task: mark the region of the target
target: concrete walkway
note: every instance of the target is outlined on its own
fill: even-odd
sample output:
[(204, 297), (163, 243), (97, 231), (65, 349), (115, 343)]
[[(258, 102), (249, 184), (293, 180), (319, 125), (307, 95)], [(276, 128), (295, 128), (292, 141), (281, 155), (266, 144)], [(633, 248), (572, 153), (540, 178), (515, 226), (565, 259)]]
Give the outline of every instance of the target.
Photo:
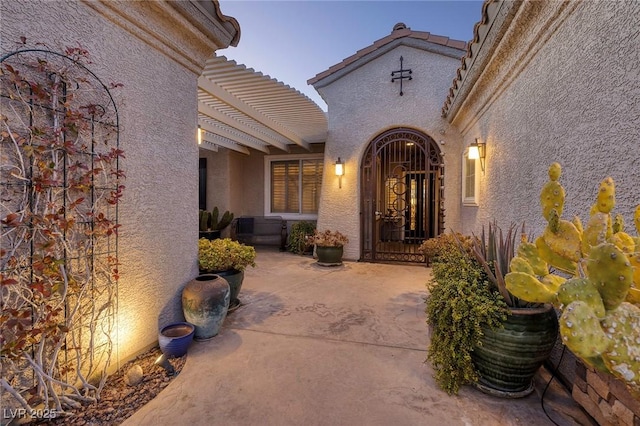
[[(430, 270), (423, 266), (388, 265), (351, 262), (332, 268), (318, 266), (312, 258), (258, 249), (257, 268), (248, 268), (240, 297), (243, 305), (228, 316), (220, 334), (208, 342), (194, 342), (190, 348), (185, 366), (179, 376), (152, 401), (126, 421), (125, 425), (345, 425), (529, 425), (553, 425), (541, 408), (540, 395), (549, 377), (542, 370), (536, 381), (536, 392), (524, 399), (508, 400), (488, 396), (471, 387), (464, 387), (458, 396), (449, 396), (434, 383), (432, 366), (425, 362), (428, 341), (424, 303)], [(545, 407), (558, 425), (592, 424), (555, 379), (545, 395)]]

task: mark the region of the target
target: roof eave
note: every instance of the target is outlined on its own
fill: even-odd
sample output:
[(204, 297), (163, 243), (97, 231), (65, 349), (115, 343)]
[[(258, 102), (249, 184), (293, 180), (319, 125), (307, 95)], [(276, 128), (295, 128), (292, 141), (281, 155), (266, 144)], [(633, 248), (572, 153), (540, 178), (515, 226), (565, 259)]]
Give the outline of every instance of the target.
[(448, 122), (453, 122), (462, 105), (482, 73), (514, 17), (516, 12), (522, 4), (522, 0), (485, 0), (482, 6), (481, 20), (474, 27), (474, 36), (467, 46), (467, 53), (461, 60), (461, 65), (457, 70), (442, 109), (442, 117), (446, 118)]

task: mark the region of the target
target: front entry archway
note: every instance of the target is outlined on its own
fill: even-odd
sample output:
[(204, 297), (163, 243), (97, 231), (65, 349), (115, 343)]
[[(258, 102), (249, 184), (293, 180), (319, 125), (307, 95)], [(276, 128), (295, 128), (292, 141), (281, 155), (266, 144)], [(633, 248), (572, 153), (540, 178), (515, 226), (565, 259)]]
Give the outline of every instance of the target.
[(384, 132), (377, 136), (366, 149), (361, 166), (361, 222), (362, 260), (371, 261), (424, 262), (425, 258), (418, 248), (424, 240), (438, 235), (443, 231), (444, 219), (443, 207), (444, 171), (440, 149), (432, 138), (419, 131), (407, 128), (396, 128)]

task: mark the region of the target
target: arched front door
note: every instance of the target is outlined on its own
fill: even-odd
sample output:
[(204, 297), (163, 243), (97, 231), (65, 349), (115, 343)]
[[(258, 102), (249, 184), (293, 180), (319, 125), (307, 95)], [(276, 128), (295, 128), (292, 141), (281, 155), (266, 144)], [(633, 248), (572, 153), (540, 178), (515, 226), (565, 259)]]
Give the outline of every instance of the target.
[(444, 168), (439, 148), (433, 139), (421, 132), (406, 128), (397, 128), (386, 131), (375, 138), (365, 152), (361, 166), (362, 191), (361, 198), (361, 206), (362, 260), (371, 261), (425, 262), (424, 255), (417, 250), (422, 242), (441, 233), (443, 229), (444, 217), (442, 203), (443, 198)]

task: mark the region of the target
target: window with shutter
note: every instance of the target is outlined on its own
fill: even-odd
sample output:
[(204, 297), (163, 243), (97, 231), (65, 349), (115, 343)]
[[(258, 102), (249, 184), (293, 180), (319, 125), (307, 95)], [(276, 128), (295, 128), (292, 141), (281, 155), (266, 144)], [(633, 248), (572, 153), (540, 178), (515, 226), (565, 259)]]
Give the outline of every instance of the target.
[(265, 156), (266, 165), (265, 190), (269, 192), (265, 197), (265, 215), (277, 214), (290, 219), (316, 219), (319, 205), (323, 170), (323, 160), (322, 155), (313, 154), (297, 156)]
[(463, 205), (474, 206), (478, 206), (478, 181), (479, 175), (477, 171), (478, 165), (478, 160), (468, 158), (468, 152), (465, 151), (462, 161), (463, 165), (462, 170), (462, 199)]

